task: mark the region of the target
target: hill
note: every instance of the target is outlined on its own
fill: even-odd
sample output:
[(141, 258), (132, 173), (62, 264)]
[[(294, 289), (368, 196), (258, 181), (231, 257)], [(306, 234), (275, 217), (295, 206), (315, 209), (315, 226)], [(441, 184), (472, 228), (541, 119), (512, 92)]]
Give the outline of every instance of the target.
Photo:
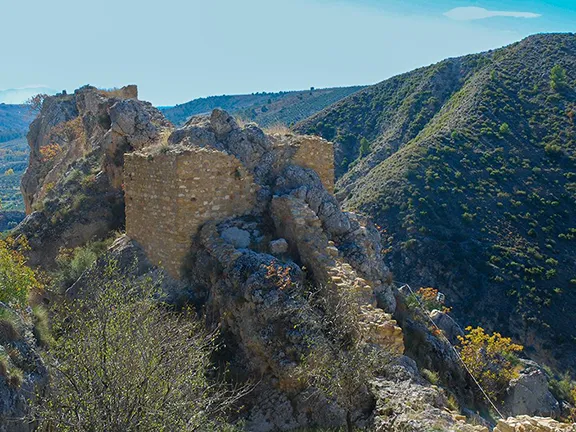
[(572, 34), (534, 35), (518, 43), (494, 51), (448, 60), (395, 77), (360, 91), (297, 125), (296, 130), (320, 135), (337, 143), (338, 195), (346, 207), (371, 215), (387, 232), (391, 249), (388, 260), (397, 280), (417, 286), (434, 286), (446, 293), (456, 316), (463, 323), (478, 324), (510, 334), (525, 344), (530, 355), (560, 367), (576, 368), (576, 261), (574, 257), (576, 233), (576, 37)]
[(10, 223), (21, 220), (23, 213), (23, 201), (20, 191), (20, 180), (26, 168), (28, 157), (28, 147), (25, 137), (29, 126), (36, 114), (27, 105), (13, 105), (0, 103), (0, 223), (0, 231), (6, 229)]
[(363, 88), (362, 86), (321, 89), (310, 88), (310, 90), (272, 93), (263, 92), (246, 95), (227, 95), (196, 99), (189, 102), (171, 107), (160, 108), (166, 118), (176, 125), (181, 125), (189, 118), (194, 115), (209, 113), (214, 109), (219, 108), (224, 109), (242, 119), (255, 122), (263, 126), (269, 126), (279, 124), (288, 125), (308, 117), (347, 96)]
[(24, 206), (22, 196), (20, 190), (20, 180), (27, 167), (29, 150), (26, 139), (22, 137), (6, 142), (0, 143), (0, 201), (2, 205), (0, 211), (24, 211)]
[(0, 103), (0, 142), (8, 141), (25, 135), (31, 122), (35, 118), (35, 113), (31, 111), (29, 107), (25, 105), (15, 105)]

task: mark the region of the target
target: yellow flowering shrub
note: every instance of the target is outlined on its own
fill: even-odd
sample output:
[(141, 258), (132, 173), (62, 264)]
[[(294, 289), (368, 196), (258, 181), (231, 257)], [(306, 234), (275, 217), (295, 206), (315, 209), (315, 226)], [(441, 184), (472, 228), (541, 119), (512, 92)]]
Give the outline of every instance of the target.
[(25, 258), (21, 252), (25, 250), (29, 247), (25, 238), (22, 237), (17, 240), (10, 238), (3, 240), (0, 239), (0, 301), (14, 307), (22, 307), (26, 305), (30, 291), (34, 288), (39, 288), (40, 284), (37, 279), (34, 271), (25, 265)]
[(504, 392), (510, 380), (518, 376), (515, 366), (517, 362), (516, 353), (523, 350), (522, 345), (514, 344), (510, 338), (503, 337), (500, 333), (487, 334), (482, 327), (467, 327), (465, 336), (459, 336), (460, 344), (459, 349), (461, 357), (473, 375), (491, 398), (498, 399)]

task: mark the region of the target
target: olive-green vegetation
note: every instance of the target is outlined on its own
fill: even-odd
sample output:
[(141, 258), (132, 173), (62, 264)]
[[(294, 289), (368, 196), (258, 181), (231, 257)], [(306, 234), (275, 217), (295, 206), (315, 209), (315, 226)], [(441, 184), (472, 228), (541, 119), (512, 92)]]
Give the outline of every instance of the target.
[(392, 248), (389, 258), (397, 278), (417, 286), (433, 286), (448, 294), (458, 319), (465, 324), (481, 325), (490, 331), (499, 330), (523, 344), (527, 354), (558, 366), (576, 368), (576, 263), (574, 256), (576, 232), (576, 38), (573, 34), (535, 35), (500, 50), (448, 60), (395, 77), (356, 93), (296, 126), (299, 131), (318, 134), (335, 141), (339, 180), (337, 193), (347, 207), (371, 215), (390, 235), (387, 240)]
[(36, 288), (40, 288), (40, 284), (37, 279), (36, 275), (30, 268), (26, 266), (26, 261), (23, 254), (28, 249), (27, 240), (21, 237), (17, 240), (8, 237), (6, 240), (0, 239), (0, 302), (13, 308), (18, 309), (22, 309), (28, 304), (28, 297), (31, 291)]
[(262, 92), (249, 95), (223, 95), (197, 99), (172, 107), (160, 107), (167, 119), (177, 125), (181, 125), (189, 118), (194, 115), (209, 113), (216, 108), (221, 108), (246, 121), (253, 121), (262, 126), (271, 126), (279, 124), (286, 125), (295, 123), (321, 110), (343, 98), (363, 88), (360, 86), (350, 87), (319, 89), (272, 93)]
[[(24, 211), (24, 206), (22, 196), (20, 190), (20, 180), (27, 166), (29, 150), (26, 139), (23, 137), (4, 142), (0, 142), (0, 213), (5, 213), (11, 211)], [(0, 231), (9, 227), (3, 225), (0, 220)], [(6, 225), (12, 220), (4, 222)]]
[(241, 394), (223, 383), (219, 378), (211, 359), (216, 348), (215, 335), (206, 331), (193, 313), (175, 312), (159, 301), (157, 284), (148, 279), (136, 280), (121, 274), (115, 261), (111, 260), (105, 264), (103, 275), (92, 280), (89, 297), (60, 302), (52, 308), (54, 338), (49, 353), (45, 356), (50, 372), (50, 381), (48, 389), (37, 402), (36, 411), (41, 430), (52, 431), (208, 431), (233, 429), (221, 421), (229, 407)]
[(0, 103), (0, 143), (19, 138), (26, 134), (29, 126), (36, 114), (34, 110), (27, 105), (17, 105)]

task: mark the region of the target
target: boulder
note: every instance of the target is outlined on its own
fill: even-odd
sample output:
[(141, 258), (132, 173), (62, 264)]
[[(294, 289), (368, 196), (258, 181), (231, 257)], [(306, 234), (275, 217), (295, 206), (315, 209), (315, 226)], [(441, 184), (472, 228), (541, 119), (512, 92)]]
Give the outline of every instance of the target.
[(231, 227), (224, 230), (221, 234), (222, 238), (232, 245), (237, 248), (247, 248), (250, 244), (250, 233), (247, 231), (235, 227)]
[(269, 243), (270, 252), (274, 255), (278, 255), (285, 254), (288, 250), (288, 244), (286, 240), (282, 238), (280, 239), (274, 240)]
[(438, 310), (433, 310), (430, 314), (430, 316), (433, 321), (442, 331), (452, 345), (457, 345), (459, 342), (458, 336), (464, 337), (464, 332), (458, 324), (452, 317), (445, 313)]
[(513, 416), (521, 415), (538, 416), (548, 416), (552, 417), (560, 414), (560, 405), (549, 390), (548, 381), (546, 375), (537, 365), (530, 362), (517, 378), (511, 380), (505, 397), (505, 402), (504, 411)]

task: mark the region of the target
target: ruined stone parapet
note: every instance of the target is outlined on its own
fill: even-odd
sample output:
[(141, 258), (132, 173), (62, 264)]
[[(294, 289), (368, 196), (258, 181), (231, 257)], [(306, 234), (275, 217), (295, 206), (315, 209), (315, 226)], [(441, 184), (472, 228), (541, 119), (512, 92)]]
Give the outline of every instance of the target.
[(343, 259), (337, 247), (333, 241), (329, 240), (320, 220), (316, 214), (305, 201), (293, 195), (275, 196), (271, 206), (272, 215), (277, 229), (288, 241), (306, 267), (312, 271), (315, 281), (319, 284), (327, 287), (334, 293), (351, 292), (360, 307), (360, 319), (367, 338), (370, 342), (386, 348), (387, 351), (397, 355), (404, 353), (403, 334), (401, 329), (391, 315), (376, 307), (376, 299), (374, 293), (373, 283), (359, 276), (357, 272)]
[(197, 232), (201, 225), (209, 221), (220, 221), (224, 219), (249, 213), (255, 206), (257, 187), (252, 176), (236, 158), (223, 152), (207, 148), (192, 147), (183, 149), (172, 148), (156, 149), (129, 154), (125, 156), (126, 230), (128, 235), (142, 245), (148, 257), (153, 263), (165, 267), (172, 276), (178, 278), (184, 258), (190, 249), (192, 236)]
[(334, 173), (334, 152), (332, 143), (318, 137), (312, 136), (299, 136), (294, 141), (298, 148), (292, 160), (293, 164), (311, 169), (317, 173), (324, 187), (330, 194), (334, 194), (334, 186), (335, 182)]

